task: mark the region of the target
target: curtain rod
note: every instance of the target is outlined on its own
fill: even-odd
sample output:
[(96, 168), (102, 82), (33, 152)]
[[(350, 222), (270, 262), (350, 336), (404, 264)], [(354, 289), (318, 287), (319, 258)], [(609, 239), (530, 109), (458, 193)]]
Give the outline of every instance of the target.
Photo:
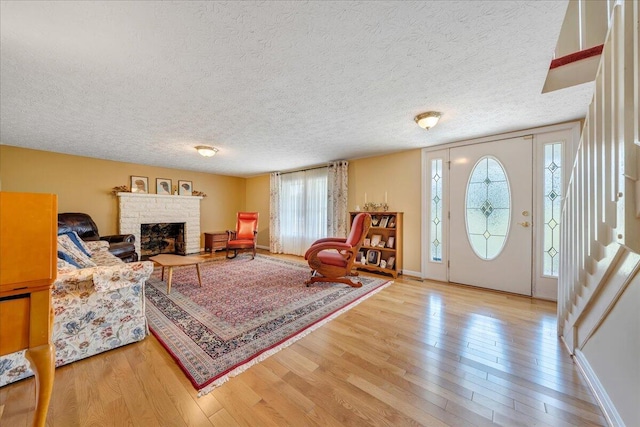
[(334, 167), (335, 164), (339, 164), (343, 162), (349, 162), (346, 160), (339, 160), (323, 166), (320, 166), (303, 169), (285, 172), (274, 172), (281, 175), (285, 174), (289, 174), (293, 173), (302, 172), (313, 170), (324, 168), (329, 168)]
[(307, 171), (314, 170), (318, 169), (325, 168), (333, 167), (333, 165), (327, 165), (323, 166), (320, 166), (304, 169), (286, 172), (277, 172), (281, 175)]

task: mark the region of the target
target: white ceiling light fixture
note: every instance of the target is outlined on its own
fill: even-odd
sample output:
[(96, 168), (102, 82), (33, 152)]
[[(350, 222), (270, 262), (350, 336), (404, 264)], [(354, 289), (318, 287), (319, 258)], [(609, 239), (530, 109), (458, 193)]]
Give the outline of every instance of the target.
[(205, 157), (211, 157), (215, 155), (219, 150), (217, 148), (209, 146), (196, 146), (195, 148), (198, 152), (201, 155)]
[(439, 112), (430, 111), (430, 112), (421, 113), (414, 118), (415, 121), (418, 125), (426, 130), (428, 130), (433, 127), (437, 124), (442, 114)]

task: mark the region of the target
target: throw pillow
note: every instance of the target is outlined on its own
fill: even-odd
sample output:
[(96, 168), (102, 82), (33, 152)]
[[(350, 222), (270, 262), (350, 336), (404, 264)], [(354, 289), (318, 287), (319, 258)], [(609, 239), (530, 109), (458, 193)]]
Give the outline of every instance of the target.
[[(57, 270), (59, 274), (64, 274), (78, 269), (78, 267), (72, 263), (67, 261), (66, 260), (59, 257), (58, 260), (57, 261)], [(60, 257), (61, 252), (58, 252), (58, 254)], [(63, 253), (62, 256), (66, 256)]]
[(58, 251), (63, 253), (65, 257), (60, 257), (68, 262), (69, 262), (69, 258), (73, 260), (73, 264), (77, 265), (79, 268), (96, 267), (96, 264), (87, 256), (85, 252), (80, 249), (71, 239), (67, 234), (63, 234), (58, 236), (57, 240), (58, 242)]
[(72, 257), (64, 252), (64, 251), (59, 250), (57, 251), (58, 257), (58, 269), (60, 268), (61, 262), (65, 265), (71, 265), (71, 266), (76, 268), (76, 269), (81, 267), (74, 261)]
[(64, 235), (68, 236), (71, 241), (82, 251), (89, 257), (93, 256), (92, 255), (92, 251), (91, 250), (75, 231), (71, 231), (67, 232), (59, 233), (58, 236)]

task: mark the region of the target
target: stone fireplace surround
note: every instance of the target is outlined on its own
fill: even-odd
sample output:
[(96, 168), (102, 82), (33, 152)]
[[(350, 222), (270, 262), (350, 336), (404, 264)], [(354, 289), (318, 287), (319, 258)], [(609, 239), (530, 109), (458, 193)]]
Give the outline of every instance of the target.
[(185, 234), (186, 254), (200, 253), (200, 206), (201, 196), (185, 196), (130, 193), (122, 192), (118, 194), (119, 204), (119, 234), (133, 234), (135, 238), (136, 253), (140, 254), (141, 224), (158, 223), (185, 223)]

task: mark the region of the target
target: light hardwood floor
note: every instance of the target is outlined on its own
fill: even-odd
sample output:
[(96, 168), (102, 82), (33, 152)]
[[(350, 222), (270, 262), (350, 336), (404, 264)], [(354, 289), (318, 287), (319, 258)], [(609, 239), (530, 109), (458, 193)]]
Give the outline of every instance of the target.
[[(57, 369), (47, 425), (52, 426), (354, 426), (364, 425), (397, 426), (410, 425), (447, 426), (604, 426), (606, 422), (591, 393), (556, 335), (556, 307), (554, 303), (460, 286), (417, 280), (402, 276), (393, 284), (312, 333), (200, 398), (178, 366), (154, 337), (77, 362)], [(3, 427), (29, 426), (35, 404), (33, 378), (0, 388), (0, 423)]]

